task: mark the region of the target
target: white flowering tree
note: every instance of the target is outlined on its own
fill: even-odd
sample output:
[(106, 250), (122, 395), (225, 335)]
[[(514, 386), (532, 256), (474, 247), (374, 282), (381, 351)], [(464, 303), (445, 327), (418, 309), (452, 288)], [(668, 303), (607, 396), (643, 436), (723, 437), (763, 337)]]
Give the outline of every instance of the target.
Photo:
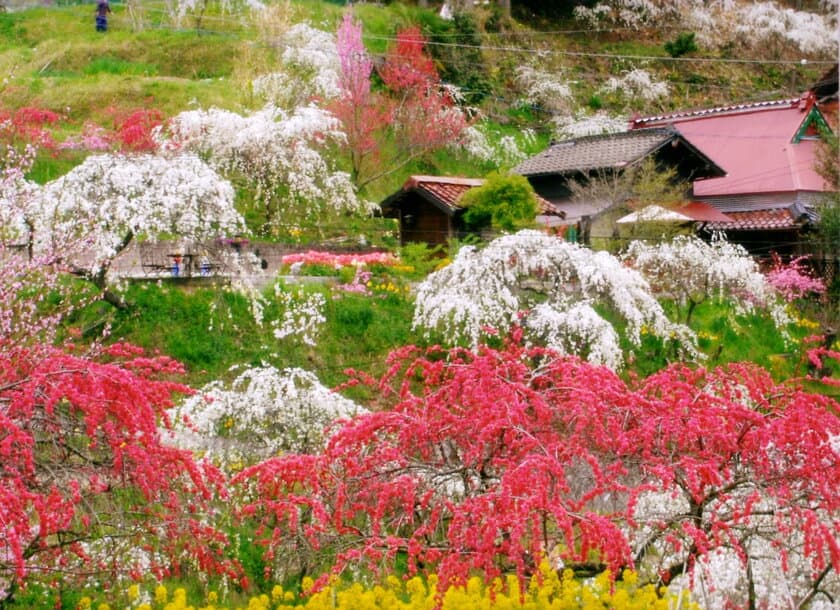
[(515, 84), (522, 94), (524, 102), (537, 107), (552, 114), (556, 113), (567, 112), (573, 107), (574, 100), (571, 88), (566, 80), (562, 78), (562, 74), (557, 72), (548, 72), (526, 65), (518, 66), (515, 73)]
[(536, 145), (536, 135), (533, 130), (523, 129), (514, 135), (494, 133), (488, 123), (484, 122), (471, 125), (462, 132), (461, 140), (449, 148), (457, 154), (465, 154), (472, 160), (487, 164), (493, 168), (512, 167), (528, 158), (529, 152)]
[(184, 401), (177, 411), (174, 424), (174, 440), (179, 445), (200, 452), (220, 466), (234, 470), (286, 452), (311, 453), (322, 449), (326, 431), (334, 421), (351, 417), (367, 410), (321, 384), (313, 373), (297, 368), (279, 369), (266, 365), (244, 369), (229, 383), (215, 380)]
[(619, 77), (610, 77), (600, 89), (602, 93), (615, 96), (629, 104), (641, 102), (649, 103), (657, 101), (668, 96), (669, 90), (668, 86), (664, 81), (659, 81), (647, 71), (639, 68), (635, 68), (624, 73)]
[(272, 42), (281, 48), (279, 70), (259, 76), (252, 81), (253, 94), (265, 102), (283, 108), (289, 109), (309, 103), (314, 99), (333, 99), (340, 94), (339, 82), (341, 67), (336, 46), (335, 35), (313, 27), (306, 23), (300, 23), (292, 26)]
[(804, 11), (782, 6), (775, 1), (737, 2), (730, 0), (711, 2), (704, 0), (603, 0), (591, 6), (579, 5), (574, 8), (574, 16), (589, 28), (611, 27), (616, 26), (637, 30), (668, 25), (695, 32), (700, 44), (721, 47), (734, 43), (753, 49), (768, 49), (777, 55), (784, 47), (814, 56), (828, 56), (836, 59), (837, 40), (837, 2), (820, 2), (819, 11)]
[(312, 219), (321, 217), (325, 214), (360, 213), (368, 208), (358, 197), (348, 174), (338, 170), (325, 153), (328, 146), (342, 140), (344, 136), (336, 119), (326, 112), (314, 106), (298, 107), (292, 113), (270, 106), (246, 116), (220, 109), (200, 110), (183, 112), (170, 121), (166, 134), (161, 134), (164, 147), (185, 149), (200, 154), (216, 169), (234, 179), (240, 178), (251, 190), (259, 211), (265, 221), (264, 232), (276, 234), (284, 227), (299, 224), (302, 217)]
[(31, 168), (36, 152), (34, 146), (27, 146), (22, 153), (9, 146), (0, 157), (0, 243), (3, 247), (26, 246), (29, 252), (29, 258), (32, 258), (33, 218), (38, 208), (37, 202), (41, 189), (39, 185), (27, 179), (26, 174)]
[(749, 311), (757, 307), (767, 308), (778, 326), (782, 327), (790, 321), (775, 290), (760, 271), (756, 262), (742, 246), (720, 239), (706, 242), (694, 236), (676, 236), (672, 241), (653, 244), (637, 241), (631, 242), (622, 256), (623, 260), (641, 273), (650, 283), (658, 293), (671, 297), (684, 310), (681, 316), (687, 325), (697, 305), (708, 299), (726, 299), (743, 311)]
[(593, 135), (600, 135), (628, 131), (628, 121), (626, 117), (614, 116), (602, 111), (589, 114), (583, 111), (579, 111), (572, 115), (559, 115), (552, 120), (555, 137), (561, 140)]
[(837, 54), (838, 36), (836, 24), (832, 24), (830, 20), (818, 14), (781, 7), (774, 2), (744, 3), (733, 10), (735, 18), (730, 23), (736, 24), (735, 33), (742, 41), (751, 46), (768, 45), (777, 54), (783, 46), (791, 46), (803, 53), (817, 55), (828, 53), (836, 60)]
[(485, 337), (521, 325), (528, 337), (563, 352), (581, 355), (590, 361), (617, 369), (623, 364), (619, 330), (598, 313), (597, 308), (606, 306), (624, 321), (624, 335), (634, 344), (640, 344), (642, 328), (662, 339), (675, 338), (687, 357), (696, 357), (695, 338), (689, 328), (670, 322), (642, 275), (606, 252), (596, 252), (536, 231), (526, 230), (494, 240), (483, 251), (471, 246), (462, 248), (451, 264), (432, 274), (418, 287), (413, 324), (428, 336), (437, 331), (452, 343), (465, 342), (475, 346)]
[(106, 274), (114, 258), (134, 240), (156, 240), (163, 237), (182, 237), (201, 239), (224, 233), (243, 231), (244, 221), (234, 206), (234, 192), (232, 186), (195, 155), (187, 154), (168, 157), (144, 154), (140, 155), (97, 155), (89, 157), (66, 175), (45, 185), (40, 197), (38, 213), (34, 220), (36, 249), (55, 249), (71, 244), (80, 244), (77, 248), (64, 253), (64, 262), (77, 274), (91, 281), (104, 292), (104, 299), (121, 306), (122, 301), (106, 288)]

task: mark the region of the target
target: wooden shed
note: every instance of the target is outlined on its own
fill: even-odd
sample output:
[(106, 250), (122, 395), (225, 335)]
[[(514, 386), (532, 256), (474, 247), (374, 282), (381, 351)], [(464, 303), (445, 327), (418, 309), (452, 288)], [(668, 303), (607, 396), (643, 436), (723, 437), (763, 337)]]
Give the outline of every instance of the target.
[[(461, 217), (464, 209), (458, 204), (464, 193), (484, 183), (484, 179), (455, 177), (413, 175), (405, 182), (402, 188), (385, 199), (380, 204), (384, 217), (399, 219), (400, 241), (403, 245), (412, 242), (426, 243), (430, 245), (446, 245), (450, 239), (462, 237), (465, 233)], [(552, 204), (538, 196), (540, 213), (536, 220), (544, 224), (554, 224), (554, 219), (562, 218), (562, 212), (558, 212)]]

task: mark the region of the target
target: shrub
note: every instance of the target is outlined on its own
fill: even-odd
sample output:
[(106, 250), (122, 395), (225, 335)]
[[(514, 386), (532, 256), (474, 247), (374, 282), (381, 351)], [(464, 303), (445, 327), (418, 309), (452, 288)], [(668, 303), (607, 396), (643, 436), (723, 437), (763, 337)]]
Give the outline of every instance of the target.
[(672, 41), (667, 41), (663, 44), (665, 50), (672, 58), (676, 58), (698, 50), (695, 40), (695, 32), (683, 32), (678, 35), (677, 38)]

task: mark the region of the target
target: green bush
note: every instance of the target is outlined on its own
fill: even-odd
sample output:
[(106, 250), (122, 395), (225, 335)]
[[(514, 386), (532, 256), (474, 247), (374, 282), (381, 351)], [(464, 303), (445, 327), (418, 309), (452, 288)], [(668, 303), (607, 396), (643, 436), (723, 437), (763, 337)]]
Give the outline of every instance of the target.
[(538, 201), (533, 188), (525, 177), (518, 175), (490, 174), (483, 185), (466, 192), (459, 201), (466, 210), (463, 216), (463, 220), (468, 230), (478, 230), (488, 226), (505, 231), (512, 231), (532, 224), (538, 212)]
[(664, 44), (664, 49), (671, 57), (676, 58), (698, 50), (694, 32), (683, 32), (677, 36), (677, 38), (671, 41), (666, 41)]

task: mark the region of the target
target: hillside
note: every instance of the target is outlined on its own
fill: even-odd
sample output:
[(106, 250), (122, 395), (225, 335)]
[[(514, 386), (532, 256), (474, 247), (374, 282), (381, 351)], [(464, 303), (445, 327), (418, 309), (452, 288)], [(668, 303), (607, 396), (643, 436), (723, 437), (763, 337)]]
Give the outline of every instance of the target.
[[(355, 4), (353, 12), (362, 23), (365, 45), (375, 58), (385, 53), (399, 28), (419, 23), (442, 79), (460, 87), (467, 103), (476, 108), (494, 137), (534, 129), (537, 138), (519, 142), (525, 153), (540, 149), (556, 129), (551, 121), (560, 118), (568, 124), (594, 114), (620, 121), (635, 113), (646, 114), (672, 110), (797, 96), (824, 72), (837, 53), (796, 37), (795, 23), (787, 34), (748, 40), (745, 32), (733, 30), (725, 37), (721, 23), (696, 32), (672, 17), (632, 26), (601, 16), (597, 22), (571, 16), (524, 15), (524, 8), (514, 5), (514, 20), (504, 21), (490, 9), (478, 9), (468, 17), (445, 21), (434, 12), (398, 3), (383, 5)], [(245, 5), (208, 3), (193, 5), (115, 3), (108, 33), (94, 32), (91, 4), (68, 4), (0, 13), (0, 72), (9, 75), (0, 83), (1, 111), (29, 107), (48, 109), (60, 115), (60, 130), (72, 135), (90, 122), (110, 126), (137, 108), (154, 109), (167, 118), (187, 109), (215, 107), (241, 111), (262, 106), (251, 85), (256, 77), (275, 70), (290, 42), (283, 36), (293, 24), (305, 22), (333, 34), (344, 9), (339, 3), (288, 0), (253, 13)], [(409, 173), (447, 172), (481, 176), (499, 163), (455, 158), (445, 152), (425, 158), (368, 186), (364, 194), (376, 200), (393, 191)], [(33, 177), (42, 182), (56, 177), (80, 160), (67, 154), (39, 164)], [(717, 28), (717, 41), (708, 33)]]

